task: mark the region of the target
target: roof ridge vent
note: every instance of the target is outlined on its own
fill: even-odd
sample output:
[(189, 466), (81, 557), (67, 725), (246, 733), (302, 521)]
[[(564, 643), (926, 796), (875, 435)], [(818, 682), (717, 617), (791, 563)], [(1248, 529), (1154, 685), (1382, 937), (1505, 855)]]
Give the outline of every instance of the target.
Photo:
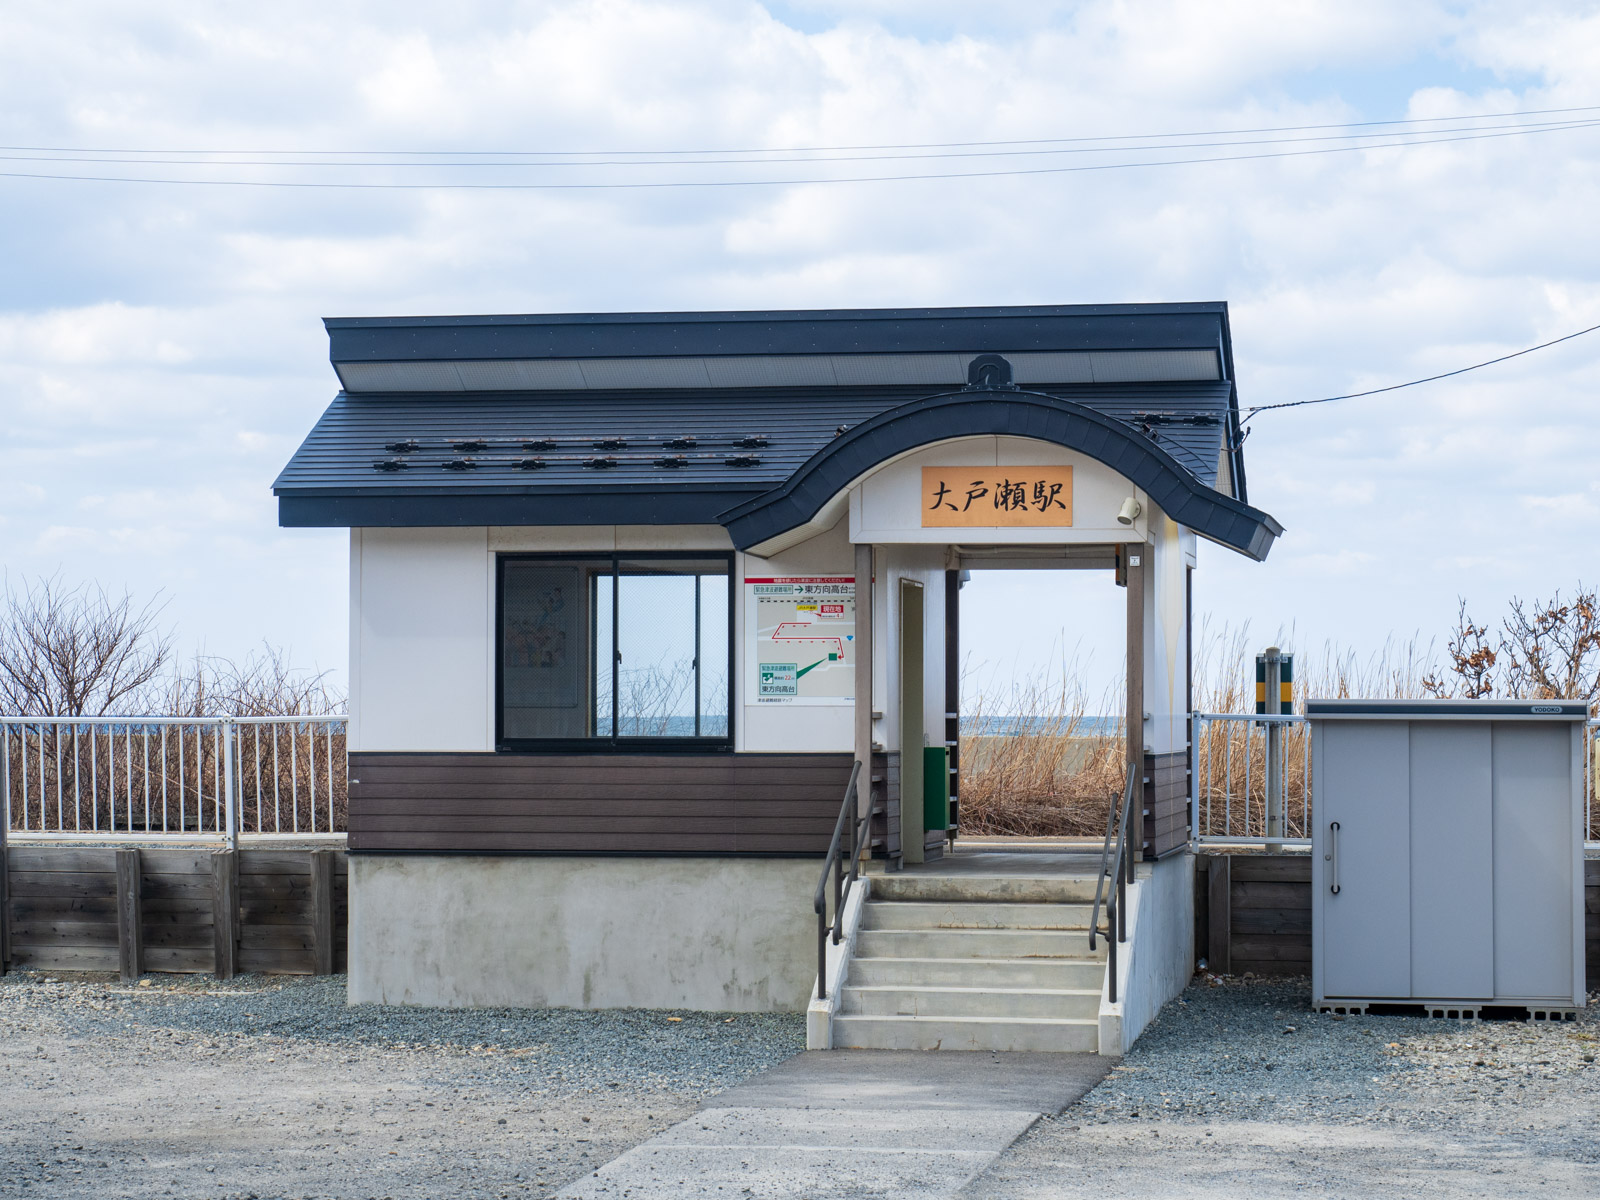
[(1012, 364), (1003, 356), (992, 352), (976, 355), (968, 364), (967, 389), (1016, 389)]

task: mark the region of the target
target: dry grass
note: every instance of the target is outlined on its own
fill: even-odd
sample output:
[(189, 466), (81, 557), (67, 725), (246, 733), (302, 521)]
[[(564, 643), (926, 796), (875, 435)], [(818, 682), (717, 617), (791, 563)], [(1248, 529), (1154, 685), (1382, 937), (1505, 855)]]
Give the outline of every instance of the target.
[[(1267, 835), (1267, 738), (1263, 727), (1241, 721), (1205, 725), (1195, 745), (1199, 833), (1260, 838)], [(1435, 645), (1422, 646), (1417, 638), (1390, 641), (1366, 656), (1328, 641), (1315, 650), (1297, 650), (1295, 630), (1280, 631), (1276, 642), (1287, 652), (1295, 652), (1295, 704), (1302, 711), (1305, 698), (1425, 698), (1424, 681), (1438, 670)], [(1255, 707), (1255, 656), (1263, 640), (1251, 637), (1248, 624), (1235, 630), (1223, 625), (1219, 630), (1203, 626), (1197, 639), (1195, 663), (1196, 710), (1208, 713), (1252, 713)], [(1284, 732), (1285, 834), (1290, 837), (1308, 837), (1307, 809), (1310, 748), (1308, 732), (1302, 725)]]
[(965, 714), (961, 744), (960, 821), (963, 833), (1023, 836), (1101, 836), (1109, 806), (1121, 793), (1125, 780), (1121, 721), (1109, 731), (1091, 716), (1084, 692), (1069, 685), (1052, 687), (1031, 682), (1001, 702), (980, 695)]
[[(963, 833), (1033, 836), (1099, 836), (1125, 782), (1123, 723), (1109, 729), (1094, 713), (1116, 713), (1122, 708), (1120, 679), (1096, 708), (1092, 708), (1068, 669), (1062, 686), (1031, 681), (1007, 695), (979, 695), (966, 705), (961, 746), (960, 819)], [(1195, 770), (1200, 774), (1200, 832), (1264, 837), (1266, 739), (1261, 729), (1242, 722), (1207, 726), (1195, 748)], [(1424, 697), (1423, 680), (1438, 669), (1434, 647), (1393, 639), (1367, 657), (1332, 643), (1297, 654), (1295, 696), (1408, 698)], [(1202, 626), (1195, 642), (1195, 703), (1199, 712), (1244, 714), (1255, 711), (1254, 655), (1264, 643), (1245, 627)], [(1284, 738), (1288, 836), (1305, 836), (1309, 739), (1295, 729)], [(1278, 644), (1288, 652), (1296, 649), (1293, 629), (1279, 632)]]

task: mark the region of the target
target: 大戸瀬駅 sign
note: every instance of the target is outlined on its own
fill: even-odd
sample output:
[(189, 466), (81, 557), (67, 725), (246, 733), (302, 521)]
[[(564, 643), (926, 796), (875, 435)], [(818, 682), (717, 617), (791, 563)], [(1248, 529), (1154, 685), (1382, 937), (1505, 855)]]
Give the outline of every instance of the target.
[(1069, 466), (971, 466), (963, 467), (922, 467), (922, 527), (1070, 527), (1073, 522), (1073, 468)]

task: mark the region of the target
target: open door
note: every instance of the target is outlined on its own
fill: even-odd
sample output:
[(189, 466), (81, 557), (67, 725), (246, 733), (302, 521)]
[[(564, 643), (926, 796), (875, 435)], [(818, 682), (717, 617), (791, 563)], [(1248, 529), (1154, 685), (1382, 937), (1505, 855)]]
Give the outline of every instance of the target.
[(924, 589), (920, 582), (901, 578), (899, 589), (899, 685), (898, 694), (900, 765), (901, 844), (904, 861), (909, 864), (925, 862), (925, 749), (926, 744), (925, 711)]

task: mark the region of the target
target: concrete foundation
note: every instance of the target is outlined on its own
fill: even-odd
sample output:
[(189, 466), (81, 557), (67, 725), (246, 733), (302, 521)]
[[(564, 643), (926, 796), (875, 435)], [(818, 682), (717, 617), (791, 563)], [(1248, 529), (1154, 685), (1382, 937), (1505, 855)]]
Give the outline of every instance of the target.
[(813, 859), (484, 857), (351, 855), (350, 865), (349, 1002), (458, 1007), (677, 1008), (708, 1011), (803, 1011), (815, 982), (815, 920), (811, 904), (819, 866)]
[(1124, 1055), (1165, 1004), (1178, 995), (1192, 978), (1194, 958), (1194, 856), (1186, 851), (1158, 862), (1137, 867), (1137, 881), (1128, 891), (1128, 942), (1119, 947), (1118, 1000), (1114, 1005), (1103, 994), (1100, 1012), (1100, 1054)]

